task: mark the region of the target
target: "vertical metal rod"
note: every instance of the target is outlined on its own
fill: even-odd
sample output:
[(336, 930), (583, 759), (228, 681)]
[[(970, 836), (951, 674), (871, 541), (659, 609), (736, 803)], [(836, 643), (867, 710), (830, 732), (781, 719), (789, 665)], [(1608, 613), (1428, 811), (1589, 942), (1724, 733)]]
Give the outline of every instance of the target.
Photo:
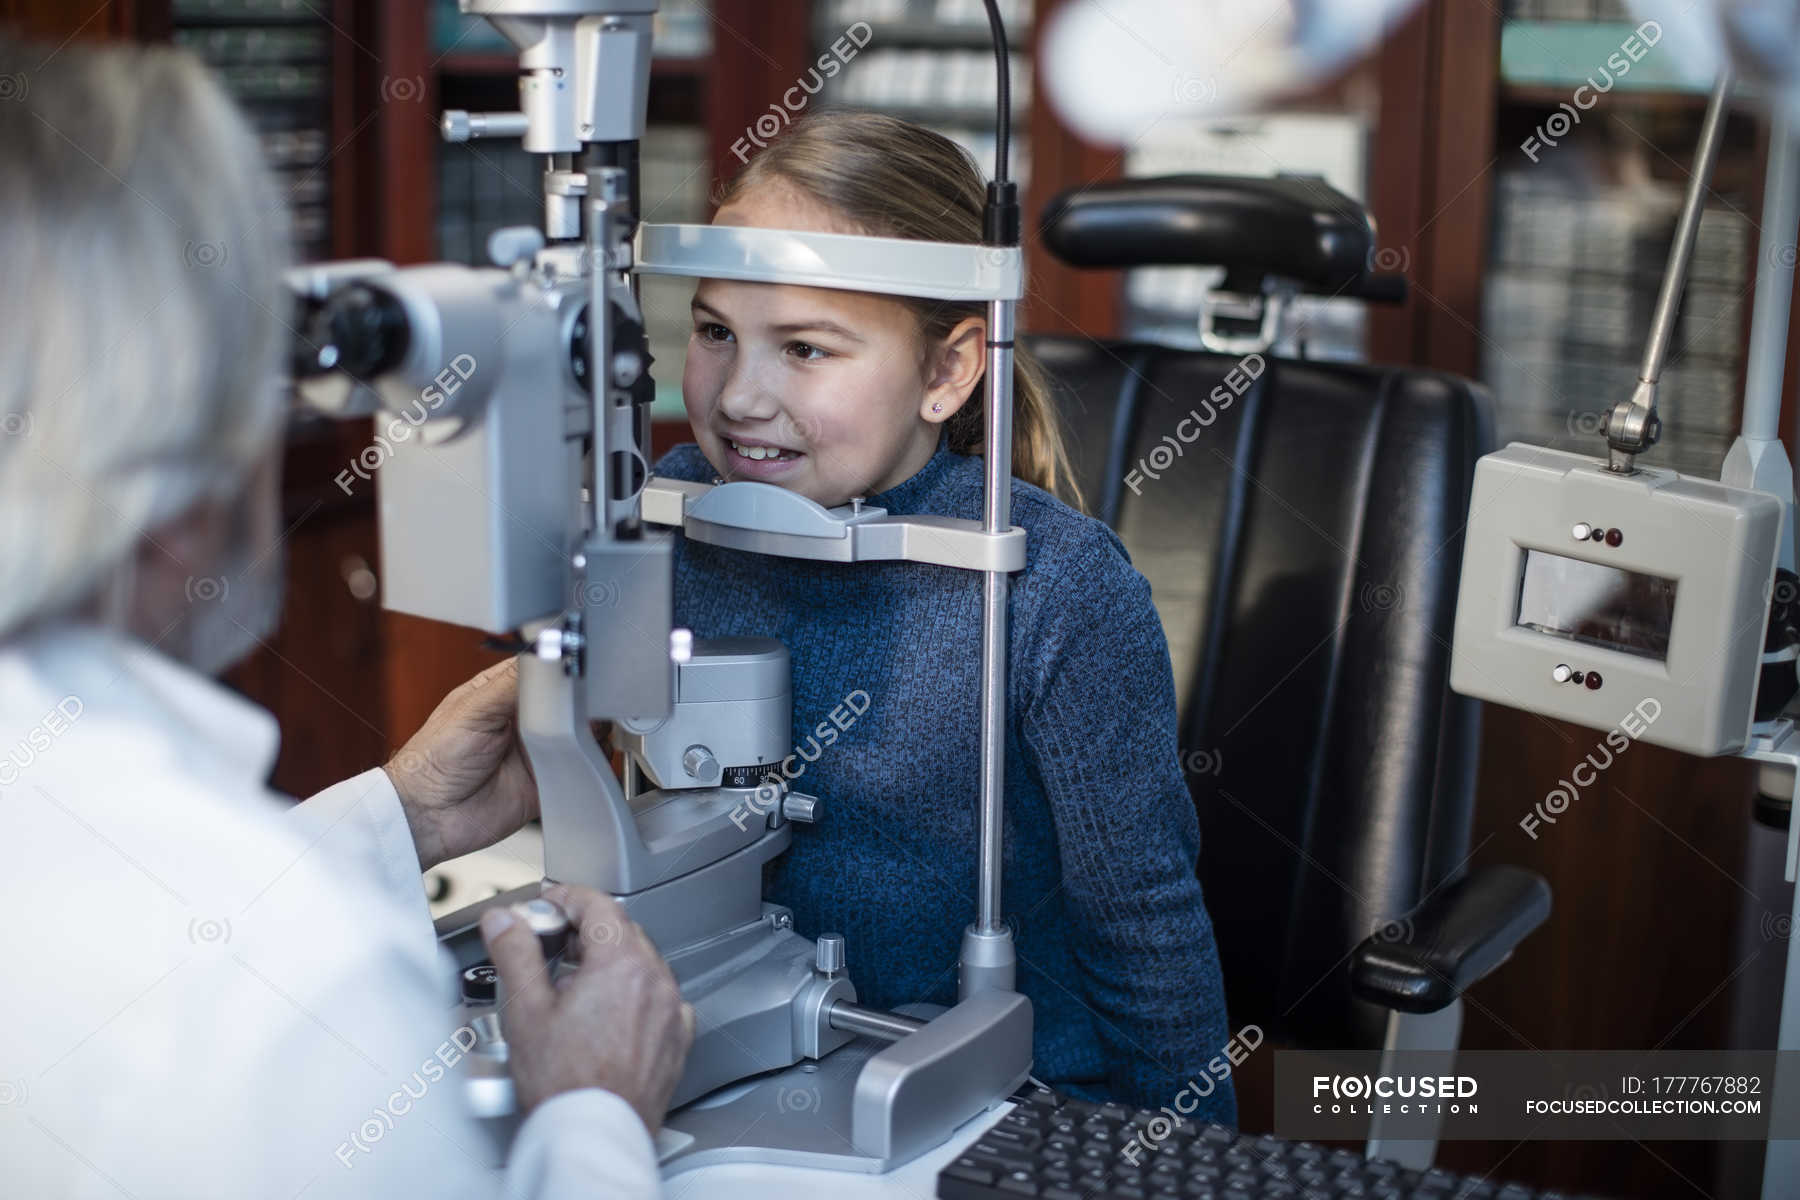
[[(1015, 991), (1017, 961), (1011, 932), (1001, 917), (1008, 649), (1007, 618), (1009, 574), (996, 570), (984, 575), (981, 704), (982, 765), (979, 804), (978, 915), (964, 931), (959, 962), (959, 998), (965, 1000), (984, 991)], [(988, 304), (989, 327), (986, 374), (984, 530), (993, 534), (1010, 529), (1014, 301), (993, 301)]]
[(1655, 445), (1660, 427), (1656, 411), (1660, 375), (1673, 334), (1677, 312), (1686, 284), (1706, 194), (1716, 164), (1734, 80), (1728, 67), (1720, 72), (1703, 121), (1695, 163), (1691, 172), (1670, 255), (1664, 272), (1640, 368), (1639, 379), (1630, 399), (1619, 402), (1607, 415), (1608, 471), (1628, 475), (1635, 472), (1635, 457)]
[(1726, 70), (1721, 72), (1710, 100), (1702, 127), (1697, 162), (1692, 170), (1667, 269), (1662, 282), (1640, 371), (1640, 381), (1653, 384), (1657, 382), (1672, 338), (1676, 314), (1687, 279), (1698, 228), (1704, 207), (1705, 193), (1712, 178), (1719, 150), (1733, 82), (1732, 72)]
[[(1001, 929), (1003, 791), (1006, 741), (1007, 626), (1008, 572), (998, 570), (986, 572), (983, 610), (982, 771), (980, 802), (980, 854), (977, 928), (984, 935)], [(1010, 528), (1013, 353), (1013, 302), (993, 301), (988, 304), (989, 335), (985, 457), (986, 479), (984, 530), (999, 534)]]
[(587, 230), (587, 249), (589, 276), (588, 330), (590, 335), (589, 370), (591, 413), (590, 529), (592, 538), (611, 541), (611, 528), (608, 520), (610, 449), (608, 445), (612, 354), (609, 279), (614, 223), (611, 216), (619, 203), (617, 173), (607, 167), (588, 171)]
[[(1788, 942), (1778, 1029), (1777, 1058), (1770, 1098), (1770, 1131), (1791, 1129), (1800, 1112), (1800, 1082), (1793, 1064), (1800, 1047), (1800, 947)], [(1800, 1179), (1800, 1139), (1774, 1137), (1773, 1132), (1766, 1142), (1761, 1200), (1782, 1200), (1793, 1195), (1794, 1180)], [(1800, 846), (1800, 827), (1790, 823), (1784, 874), (1790, 882), (1796, 877), (1795, 856)], [(1793, 919), (1800, 920), (1800, 888), (1795, 889), (1792, 911)], [(1800, 807), (1800, 780), (1796, 781), (1794, 803)]]

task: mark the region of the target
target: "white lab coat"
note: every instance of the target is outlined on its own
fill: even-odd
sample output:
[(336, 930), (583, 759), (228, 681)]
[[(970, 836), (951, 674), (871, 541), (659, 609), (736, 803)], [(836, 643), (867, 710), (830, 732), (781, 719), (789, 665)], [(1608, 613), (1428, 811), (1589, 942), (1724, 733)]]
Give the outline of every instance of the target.
[(521, 1127), (504, 1172), (494, 1167), (489, 1138), (462, 1103), (450, 973), (438, 955), (408, 826), (386, 773), (374, 769), (293, 807), (265, 788), (279, 736), (271, 715), (139, 643), (91, 627), (62, 627), (0, 646), (0, 1196), (41, 1200), (64, 1197), (323, 1199), (330, 1197), (645, 1197), (659, 1194), (656, 1162), (649, 1134), (623, 1099), (593, 1088), (545, 1102)]

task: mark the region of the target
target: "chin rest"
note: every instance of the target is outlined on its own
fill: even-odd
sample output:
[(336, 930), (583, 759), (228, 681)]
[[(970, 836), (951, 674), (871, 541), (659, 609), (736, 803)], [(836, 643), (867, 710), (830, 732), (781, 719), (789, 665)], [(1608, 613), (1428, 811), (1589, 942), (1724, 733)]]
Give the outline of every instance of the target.
[(1193, 174), (1118, 180), (1072, 190), (1059, 195), (1045, 208), (1040, 231), (1044, 243), (1061, 261), (1080, 268), (1118, 268), (1173, 265), (1225, 267), (1225, 291), (1252, 295), (1261, 291), (1264, 279), (1280, 280), (1302, 292), (1396, 302), (1404, 299), (1404, 281), (1371, 272), (1375, 230), (1363, 207), (1316, 176), (1263, 177)]

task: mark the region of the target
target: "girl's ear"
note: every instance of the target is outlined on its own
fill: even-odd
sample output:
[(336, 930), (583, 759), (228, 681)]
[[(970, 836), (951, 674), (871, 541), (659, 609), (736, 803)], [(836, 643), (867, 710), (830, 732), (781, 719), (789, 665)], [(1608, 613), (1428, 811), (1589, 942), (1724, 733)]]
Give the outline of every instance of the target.
[(986, 368), (986, 322), (982, 317), (967, 317), (957, 324), (942, 342), (928, 350), (932, 357), (920, 411), (921, 418), (929, 422), (940, 423), (949, 419), (968, 401)]

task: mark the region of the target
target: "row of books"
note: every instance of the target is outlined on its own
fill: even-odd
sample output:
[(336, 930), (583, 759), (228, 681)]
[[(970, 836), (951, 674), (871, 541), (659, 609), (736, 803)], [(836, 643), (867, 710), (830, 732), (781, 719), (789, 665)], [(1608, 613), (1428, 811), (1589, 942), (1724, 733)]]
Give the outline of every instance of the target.
[(1634, 20), (1629, 4), (1624, 0), (1507, 0), (1502, 13), (1507, 20), (1552, 20), (1625, 22)]
[(331, 252), (330, 114), (332, 37), (328, 20), (314, 5), (295, 0), (178, 0), (173, 6), (173, 42), (199, 56), (210, 66), (258, 131), (267, 161), (284, 192), (291, 213), (295, 254), (302, 260), (327, 258)]
[[(1495, 395), (1498, 440), (1520, 440), (1591, 451), (1598, 445), (1598, 416), (1633, 390), (1681, 200), (1675, 185), (1599, 186), (1543, 171), (1515, 170), (1503, 173), (1496, 185), (1493, 241), (1484, 297), (1482, 376)], [(1754, 234), (1741, 204), (1726, 199), (1709, 206), (1702, 218), (1686, 294), (1658, 393), (1665, 438), (1645, 460), (1691, 473), (1716, 476), (1739, 420), (1743, 343), (1752, 276), (1750, 254)]]
[[(990, 34), (984, 0), (818, 0), (815, 11), (817, 20), (823, 25), (847, 26), (857, 21), (866, 21), (872, 24), (937, 30), (937, 36), (948, 40), (966, 40), (972, 43), (987, 44)], [(1033, 0), (1000, 0), (998, 7), (1010, 41), (1022, 45), (1033, 16)]]

